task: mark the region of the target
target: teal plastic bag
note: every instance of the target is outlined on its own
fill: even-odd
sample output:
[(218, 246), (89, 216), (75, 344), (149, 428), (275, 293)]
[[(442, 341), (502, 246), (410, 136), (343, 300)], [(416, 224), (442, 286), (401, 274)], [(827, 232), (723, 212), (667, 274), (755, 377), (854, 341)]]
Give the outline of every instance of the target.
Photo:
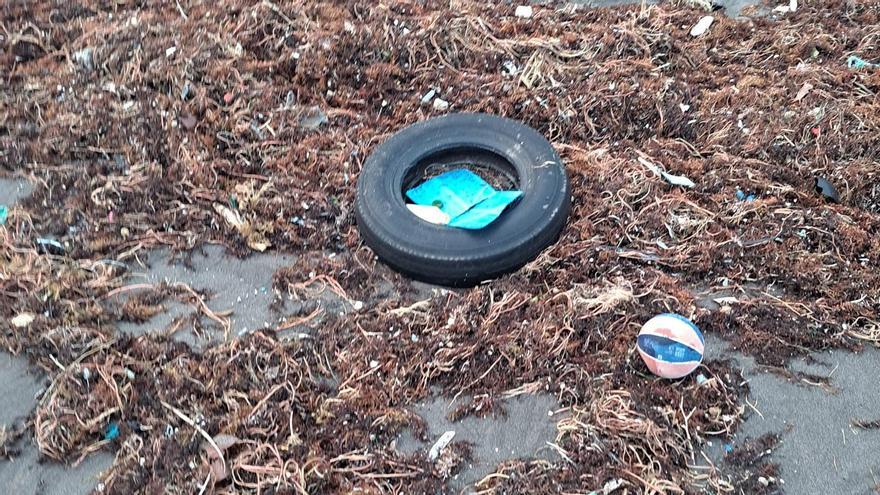
[(508, 206), (523, 196), (521, 191), (496, 191), (493, 195), (473, 207), (464, 213), (451, 219), (448, 226), (472, 230), (476, 230), (484, 228), (497, 219)]
[(466, 169), (457, 169), (430, 179), (406, 192), (407, 197), (416, 204), (426, 206), (436, 206), (443, 212), (453, 218), (463, 213), (479, 203), (495, 194), (495, 190), (479, 176)]
[(507, 207), (522, 196), (522, 191), (498, 191), (476, 174), (466, 169), (455, 169), (428, 180), (406, 192), (406, 196), (417, 205), (436, 207), (449, 216), (450, 220), (447, 226), (472, 230), (485, 228), (499, 217)]

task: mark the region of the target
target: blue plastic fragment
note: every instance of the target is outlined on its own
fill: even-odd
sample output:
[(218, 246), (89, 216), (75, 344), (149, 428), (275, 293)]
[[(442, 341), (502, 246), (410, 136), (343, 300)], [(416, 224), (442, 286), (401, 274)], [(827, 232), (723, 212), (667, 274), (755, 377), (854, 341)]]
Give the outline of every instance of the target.
[(0, 204), (0, 225), (5, 225), (6, 222), (8, 217), (8, 208), (6, 205)]
[(472, 230), (476, 230), (484, 228), (496, 220), (507, 207), (522, 196), (522, 191), (498, 191), (490, 197), (476, 205), (464, 213), (450, 220), (449, 226)]
[(647, 334), (638, 336), (637, 341), (638, 345), (645, 353), (654, 358), (661, 361), (676, 363), (699, 361), (703, 358), (699, 352), (684, 344), (665, 337)]
[(451, 218), (448, 226), (472, 230), (482, 229), (497, 219), (506, 208), (522, 196), (522, 191), (497, 191), (478, 175), (466, 169), (456, 169), (432, 178), (407, 191), (406, 196), (415, 204), (425, 206), (435, 206)]
[(724, 444), (724, 449), (727, 454), (732, 453), (734, 449), (732, 445), (730, 444)]
[(111, 422), (107, 427), (105, 431), (104, 438), (105, 440), (110, 441), (118, 437), (120, 433), (119, 428), (117, 423)]
[(745, 199), (745, 195), (742, 190), (737, 189), (735, 193), (737, 199), (741, 201)]
[(878, 64), (868, 62), (861, 58), (857, 56), (852, 55), (847, 58), (847, 67), (857, 69), (878, 67)]

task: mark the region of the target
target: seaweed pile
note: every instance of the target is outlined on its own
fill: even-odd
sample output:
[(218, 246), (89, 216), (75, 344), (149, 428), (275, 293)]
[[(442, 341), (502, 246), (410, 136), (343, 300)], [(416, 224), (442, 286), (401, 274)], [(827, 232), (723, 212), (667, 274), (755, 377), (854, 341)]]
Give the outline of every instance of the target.
[[(97, 450), (112, 448), (117, 456), (102, 485), (105, 493), (439, 493), (468, 450), (454, 442), (441, 463), (395, 451), (392, 441), (403, 428), (425, 429), (409, 406), (431, 394), (474, 396), (457, 414), (494, 414), (506, 398), (537, 392), (553, 394), (568, 413), (558, 424), (557, 461), (508, 461), (475, 487), (483, 493), (553, 493), (601, 491), (611, 480), (634, 493), (759, 492), (769, 489), (732, 463), (700, 474), (691, 469), (707, 436), (733, 433), (743, 416), (741, 379), (728, 361), (710, 361), (700, 370), (709, 380), (668, 383), (651, 378), (632, 347), (640, 324), (659, 312), (677, 311), (766, 365), (779, 366), (812, 350), (880, 345), (880, 100), (880, 70), (846, 59), (880, 60), (880, 6), (870, 1), (818, 0), (780, 17), (718, 17), (706, 34), (693, 38), (687, 31), (705, 13), (688, 6), (665, 5), (588, 9), (561, 4), (536, 6), (530, 18), (516, 17), (512, 5), (465, 1), (432, 2), (180, 0), (175, 2), (10, 0), (1, 7), (0, 172), (30, 179), (36, 189), (0, 229), (0, 341), (40, 365), (52, 379), (30, 422), (42, 454), (70, 463)], [(464, 291), (425, 291), (379, 264), (358, 237), (351, 210), (359, 168), (373, 147), (398, 129), (444, 111), (427, 93), (449, 102), (449, 111), (487, 112), (521, 120), (548, 136), (565, 161), (574, 187), (572, 216), (558, 243), (516, 274)], [(300, 337), (285, 338), (271, 327), (200, 352), (162, 335), (121, 336), (114, 325), (123, 318), (145, 319), (169, 296), (190, 303), (228, 335), (228, 315), (207, 309), (209, 296), (182, 285), (148, 289), (123, 305), (115, 295), (140, 292), (128, 284), (126, 266), (154, 247), (188, 251), (207, 243), (221, 244), (242, 257), (253, 251), (297, 253), (300, 259), (274, 276), (277, 296), (306, 298), (324, 286), (358, 310), (326, 315), (314, 304), (289, 317)], [(652, 171), (657, 168), (694, 180), (693, 189), (674, 187)], [(838, 203), (830, 202), (815, 190), (818, 178), (838, 185)], [(119, 425), (119, 437), (104, 439), (110, 422)]]

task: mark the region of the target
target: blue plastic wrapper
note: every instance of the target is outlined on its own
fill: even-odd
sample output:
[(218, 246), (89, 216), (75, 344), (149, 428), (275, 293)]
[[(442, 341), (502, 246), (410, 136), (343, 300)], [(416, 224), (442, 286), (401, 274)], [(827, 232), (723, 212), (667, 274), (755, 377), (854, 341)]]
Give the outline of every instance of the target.
[(668, 338), (654, 335), (639, 335), (637, 341), (639, 347), (650, 356), (662, 361), (673, 363), (700, 361), (702, 357), (699, 352), (684, 344)]
[(470, 209), (474, 206), (495, 194), (495, 190), (486, 182), (482, 178), (466, 169), (457, 169), (430, 179), (406, 192), (407, 197), (416, 204), (427, 206), (436, 206), (450, 217), (454, 218)]
[(522, 191), (496, 191), (493, 195), (473, 207), (464, 213), (451, 219), (448, 225), (452, 227), (475, 230), (484, 228), (496, 220), (507, 207), (522, 196)]
[(406, 192), (406, 196), (417, 205), (428, 206), (435, 206), (451, 218), (447, 226), (471, 230), (483, 229), (497, 219), (507, 207), (522, 196), (522, 191), (497, 191), (476, 174), (466, 169), (456, 169), (428, 180)]

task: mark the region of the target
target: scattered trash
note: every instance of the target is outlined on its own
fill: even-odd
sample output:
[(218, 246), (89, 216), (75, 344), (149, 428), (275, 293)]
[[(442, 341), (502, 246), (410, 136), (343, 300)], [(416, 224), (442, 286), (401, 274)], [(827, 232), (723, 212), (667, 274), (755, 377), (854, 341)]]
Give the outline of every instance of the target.
[(670, 174), (664, 171), (658, 166), (639, 156), (638, 161), (657, 175), (663, 178), (671, 184), (684, 187), (691, 188), (695, 187), (695, 183), (686, 177)]
[(505, 209), (523, 195), (521, 191), (497, 191), (476, 174), (466, 169), (456, 169), (432, 178), (413, 188), (406, 191), (406, 196), (416, 204), (406, 206), (416, 215), (432, 223), (473, 230), (484, 228), (498, 218)]
[(299, 126), (304, 129), (312, 131), (318, 129), (320, 126), (329, 122), (327, 115), (322, 110), (319, 106), (316, 105), (306, 108), (299, 118)]
[(455, 436), (455, 431), (446, 431), (434, 444), (430, 449), (428, 455), (429, 459), (433, 461), (437, 459), (442, 450), (446, 448)]
[(111, 422), (107, 427), (104, 433), (104, 441), (111, 441), (117, 438), (120, 433), (118, 424), (115, 422)]
[(533, 10), (532, 6), (526, 5), (516, 6), (515, 12), (515, 16), (521, 18), (527, 18), (525, 19), (531, 18), (533, 14)]
[(774, 8), (772, 12), (783, 13), (792, 13), (796, 11), (798, 7), (797, 0), (790, 0), (788, 5), (781, 5)]
[(802, 85), (802, 86), (795, 97), (795, 101), (797, 102), (803, 99), (814, 87), (811, 83), (807, 82)]
[(615, 479), (607, 481), (603, 486), (602, 489), (597, 491), (595, 490), (588, 493), (588, 495), (611, 495), (615, 491), (622, 487), (625, 483), (623, 479)]
[(834, 203), (840, 203), (840, 197), (838, 192), (836, 188), (826, 179), (822, 177), (816, 178), (815, 187), (816, 191), (822, 195), (825, 199)]
[(877, 64), (865, 61), (865, 60), (857, 56), (852, 55), (847, 58), (847, 66), (852, 69), (873, 68), (880, 67), (880, 64)]
[(732, 445), (733, 444), (724, 444), (723, 447), (724, 451), (728, 454), (732, 453), (734, 449)]
[(448, 109), (449, 107), (449, 102), (445, 100), (438, 97), (436, 98), (435, 98), (432, 105), (434, 110), (440, 111), (444, 111)]
[(47, 238), (37, 238), (36, 241), (38, 251), (45, 254), (61, 255), (65, 253), (65, 249), (63, 245), (56, 240)]
[(88, 383), (90, 380), (91, 376), (91, 372), (89, 368), (87, 367), (83, 367), (81, 374), (84, 381)]
[(676, 314), (666, 313), (654, 317), (643, 325), (638, 335), (637, 342), (637, 348), (640, 355), (651, 372), (663, 378), (672, 379), (682, 378), (695, 370), (702, 361), (704, 348), (704, 339), (699, 329), (691, 321), (684, 317)]
[(714, 21), (714, 16), (704, 16), (694, 25), (690, 31), (690, 35), (693, 37), (698, 37), (706, 33)]
[(7, 221), (8, 217), (8, 207), (4, 204), (0, 204), (0, 225), (5, 225)]
[(701, 373), (697, 375), (696, 380), (696, 381), (698, 385), (702, 385), (708, 381), (707, 377)]
[(503, 72), (507, 75), (514, 76), (518, 73), (518, 67), (513, 61), (507, 60), (502, 63)]
[(427, 105), (431, 103), (431, 101), (435, 96), (437, 92), (433, 87), (429, 91), (422, 96), (420, 101), (422, 105)]
[(80, 66), (85, 69), (89, 71), (94, 69), (93, 53), (94, 51), (92, 47), (88, 47), (75, 52), (74, 52), (72, 56), (74, 61)]
[(14, 327), (18, 328), (22, 328), (26, 327), (35, 319), (35, 315), (31, 313), (24, 312), (19, 314), (10, 320), (10, 322)]
[(414, 214), (420, 218), (430, 223), (441, 225), (447, 225), (450, 221), (450, 217), (436, 206), (430, 205), (406, 204), (407, 208)]
[(690, 109), (691, 108), (690, 105), (681, 103), (679, 106), (679, 107), (683, 114), (684, 113), (688, 112)]
[(742, 191), (743, 190), (737, 189), (735, 193), (736, 198), (741, 201), (751, 202), (755, 200), (756, 196), (752, 193), (747, 194)]

